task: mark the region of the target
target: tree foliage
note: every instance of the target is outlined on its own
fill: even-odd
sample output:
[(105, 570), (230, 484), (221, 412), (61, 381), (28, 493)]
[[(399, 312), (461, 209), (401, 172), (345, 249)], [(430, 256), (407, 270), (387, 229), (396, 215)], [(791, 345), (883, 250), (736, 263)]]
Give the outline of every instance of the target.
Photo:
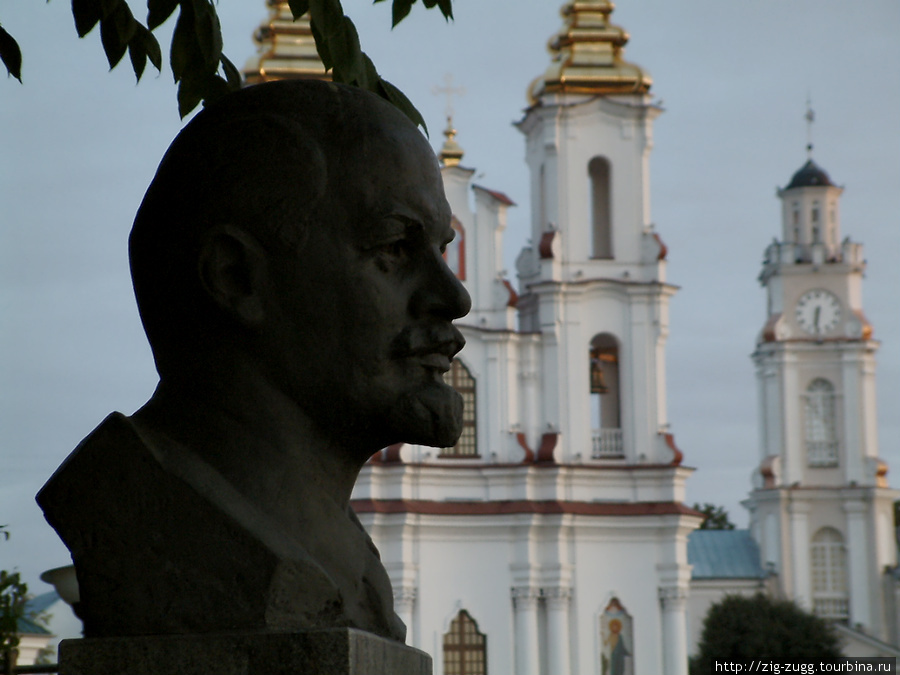
[[(18, 621), (26, 615), (27, 585), (21, 581), (20, 573), (0, 570), (0, 666), (4, 666), (10, 658), (10, 653), (19, 645)], [(0, 535), (4, 540), (9, 538), (9, 533), (5, 526), (0, 526)]]
[(714, 663), (755, 660), (764, 662), (791, 661), (832, 661), (841, 658), (838, 639), (830, 624), (787, 600), (773, 599), (759, 592), (751, 597), (732, 595), (711, 606), (704, 621), (698, 656), (691, 661), (691, 675), (707, 675), (712, 672)]
[(723, 530), (731, 530), (735, 529), (735, 525), (729, 519), (727, 511), (721, 506), (717, 506), (710, 503), (704, 503), (702, 506), (696, 502), (692, 508), (706, 516), (698, 529)]
[[(159, 72), (163, 69), (161, 48), (153, 32), (178, 10), (169, 59), (177, 90), (178, 111), (183, 118), (201, 103), (205, 105), (240, 87), (241, 79), (238, 70), (224, 54), (221, 28), (214, 0), (147, 0), (147, 25), (135, 18), (126, 0), (71, 0), (77, 34), (83, 38), (98, 26), (102, 45), (111, 69), (119, 64), (127, 52), (136, 77), (139, 82), (149, 61)], [(423, 117), (402, 92), (379, 75), (371, 59), (362, 51), (357, 30), (352, 22), (344, 13), (340, 0), (288, 0), (295, 20), (308, 12), (318, 52), (327, 70), (331, 70), (333, 80), (362, 88), (383, 97), (403, 112), (416, 124), (426, 128)], [(10, 74), (21, 82), (22, 55), (16, 40), (0, 25), (0, 57)], [(396, 26), (408, 15), (417, 0), (392, 0), (392, 25)], [(437, 7), (446, 20), (452, 19), (452, 0), (422, 0), (427, 9)]]

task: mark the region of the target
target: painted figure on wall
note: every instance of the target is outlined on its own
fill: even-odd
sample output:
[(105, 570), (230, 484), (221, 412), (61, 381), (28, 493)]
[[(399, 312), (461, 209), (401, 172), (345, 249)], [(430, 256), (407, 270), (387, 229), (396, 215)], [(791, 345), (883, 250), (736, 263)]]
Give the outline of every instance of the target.
[(610, 600), (600, 617), (601, 657), (601, 669), (602, 675), (633, 675), (633, 625), (632, 618), (624, 608), (617, 597), (613, 596)]

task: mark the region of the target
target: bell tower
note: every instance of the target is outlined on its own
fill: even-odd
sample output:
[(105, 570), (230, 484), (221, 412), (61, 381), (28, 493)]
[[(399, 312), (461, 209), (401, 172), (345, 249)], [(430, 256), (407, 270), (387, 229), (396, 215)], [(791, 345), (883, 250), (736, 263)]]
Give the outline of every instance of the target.
[(782, 203), (782, 237), (767, 246), (759, 279), (766, 292), (766, 319), (754, 352), (759, 396), (759, 469), (753, 473), (754, 488), (745, 505), (751, 510), (751, 529), (760, 546), (763, 561), (776, 571), (784, 594), (821, 616), (859, 628), (885, 641), (894, 641), (885, 567), (896, 565), (892, 505), (899, 493), (886, 486), (887, 465), (879, 459), (876, 420), (875, 353), (879, 344), (872, 339), (873, 330), (863, 313), (862, 282), (865, 266), (862, 245), (841, 237), (839, 201), (843, 191), (811, 157), (777, 193)]
[[(629, 463), (668, 463), (674, 457), (666, 419), (665, 344), (668, 332), (668, 303), (675, 290), (665, 279), (666, 250), (650, 219), (649, 157), (652, 146), (652, 123), (662, 110), (651, 102), (649, 73), (622, 58), (629, 35), (609, 20), (614, 5), (607, 1), (569, 3), (561, 9), (565, 25), (550, 41), (551, 65), (529, 86), (530, 106), (518, 127), (526, 136), (526, 156), (531, 178), (532, 245), (521, 253), (517, 262), (520, 288), (527, 291), (519, 300), (521, 328), (543, 334), (543, 408), (530, 415), (569, 440), (557, 448), (556, 460), (619, 459)], [(525, 429), (530, 438), (539, 437), (540, 428)]]

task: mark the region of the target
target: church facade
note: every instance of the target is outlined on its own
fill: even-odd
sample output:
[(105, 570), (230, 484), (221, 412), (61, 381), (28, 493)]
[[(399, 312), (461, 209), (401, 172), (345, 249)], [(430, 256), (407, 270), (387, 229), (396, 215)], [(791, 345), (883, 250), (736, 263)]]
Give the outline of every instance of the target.
[(568, 4), (563, 10), (564, 27), (553, 39), (551, 67), (529, 90), (530, 105), (518, 126), (524, 136), (531, 179), (531, 244), (518, 255), (516, 286), (499, 275), (509, 197), (472, 183), (474, 171), (461, 165), (462, 153), (449, 126), (442, 154), (445, 187), (458, 234), (446, 257), (474, 299), (471, 313), (458, 323), (468, 342), (447, 377), (467, 401), (463, 435), (455, 448), (438, 449), (407, 445), (386, 449), (363, 469), (352, 504), (380, 550), (395, 589), (396, 608), (409, 630), (408, 642), (435, 655), (435, 675), (484, 673), (530, 675), (571, 673), (684, 675), (687, 671), (688, 536), (702, 518), (684, 505), (685, 483), (691, 471), (683, 465), (666, 417), (665, 356), (669, 301), (676, 289), (666, 281), (666, 248), (650, 222), (648, 181), (653, 121), (661, 111), (650, 102), (648, 73), (621, 58), (628, 34), (610, 22), (610, 2)]
[[(666, 281), (666, 247), (651, 222), (648, 166), (658, 108), (651, 102), (649, 74), (622, 57), (629, 35), (610, 21), (612, 2), (593, 0), (563, 5), (563, 28), (550, 40), (551, 64), (528, 88), (529, 106), (517, 126), (523, 134), (530, 177), (531, 245), (519, 253), (515, 284), (501, 275), (508, 196), (474, 183), (449, 119), (440, 160), (456, 236), (446, 258), (474, 299), (471, 313), (459, 323), (468, 342), (446, 377), (465, 399), (464, 429), (456, 447), (439, 449), (408, 445), (386, 448), (364, 467), (354, 494), (354, 508), (378, 545), (395, 590), (395, 607), (408, 628), (407, 642), (434, 655), (436, 675), (504, 674), (684, 675), (708, 606), (729, 592), (765, 592), (791, 598), (837, 623), (850, 655), (894, 655), (900, 642), (898, 567), (891, 507), (899, 494), (886, 486), (886, 466), (877, 457), (874, 379), (876, 343), (862, 309), (862, 246), (840, 237), (839, 188), (810, 160), (778, 194), (783, 204), (783, 236), (767, 248), (761, 277), (769, 307), (754, 355), (759, 387), (759, 461), (746, 505), (751, 515), (750, 531), (694, 532), (702, 518), (684, 505), (687, 477), (666, 413), (665, 355), (669, 300), (677, 289)], [(315, 50), (308, 20), (293, 21), (287, 0), (272, 0), (269, 20), (256, 32), (260, 50), (244, 70), (248, 83), (291, 77), (327, 77)]]

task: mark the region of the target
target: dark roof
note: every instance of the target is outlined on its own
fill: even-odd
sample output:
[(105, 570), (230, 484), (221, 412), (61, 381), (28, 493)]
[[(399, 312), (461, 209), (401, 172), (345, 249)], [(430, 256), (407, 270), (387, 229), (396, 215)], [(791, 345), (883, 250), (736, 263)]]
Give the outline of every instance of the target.
[(761, 565), (758, 546), (751, 536), (749, 530), (695, 530), (688, 536), (688, 563), (693, 565), (692, 579), (758, 579), (765, 578), (767, 574)]
[(793, 175), (791, 181), (785, 189), (816, 186), (834, 186), (827, 173), (810, 159)]

